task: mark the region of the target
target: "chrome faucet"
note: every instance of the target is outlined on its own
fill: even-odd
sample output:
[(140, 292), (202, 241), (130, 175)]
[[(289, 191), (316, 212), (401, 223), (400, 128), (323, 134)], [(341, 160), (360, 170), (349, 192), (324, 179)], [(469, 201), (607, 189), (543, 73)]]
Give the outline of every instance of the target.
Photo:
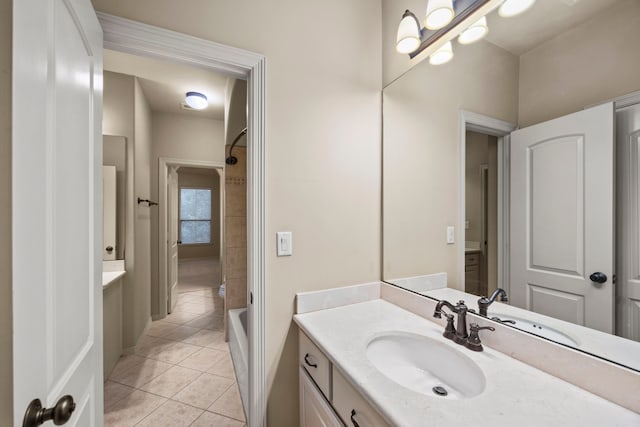
[(496, 299), (499, 295), (501, 297), (500, 301), (504, 302), (508, 302), (507, 294), (505, 290), (501, 288), (497, 288), (492, 294), (489, 298), (482, 296), (478, 301), (479, 314), (486, 317), (487, 315), (488, 308)]
[[(436, 307), (433, 316), (436, 318), (442, 318), (442, 310), (444, 306), (453, 312), (457, 314), (457, 324), (455, 329), (455, 333), (452, 337), (445, 335), (446, 337), (451, 339), (458, 344), (463, 345), (467, 342), (468, 333), (467, 329), (466, 316), (469, 308), (465, 304), (461, 299), (455, 306), (446, 300), (441, 300)], [(448, 326), (451, 324), (449, 321)]]

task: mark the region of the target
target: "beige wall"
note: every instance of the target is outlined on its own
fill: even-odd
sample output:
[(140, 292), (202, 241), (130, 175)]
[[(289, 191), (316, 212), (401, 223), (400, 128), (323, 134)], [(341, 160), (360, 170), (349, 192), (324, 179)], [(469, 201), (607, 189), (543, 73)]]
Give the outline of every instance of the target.
[[(178, 169), (178, 187), (211, 189), (211, 244), (184, 245), (179, 246), (178, 253), (179, 259), (195, 258), (220, 257), (220, 247), (221, 235), (220, 231), (221, 217), (220, 199), (221, 191), (220, 174), (212, 169), (210, 174), (194, 173), (185, 173)], [(221, 283), (219, 277), (214, 283)]]
[(436, 67), (424, 62), (420, 63), (384, 90), (383, 111), (384, 116), (383, 147), (384, 164), (383, 203), (384, 214), (383, 277), (388, 279), (442, 272), (448, 273), (450, 287), (462, 287), (458, 273), (458, 245), (464, 244), (459, 229), (456, 234), (456, 245), (446, 245), (446, 226), (458, 224), (459, 200), (459, 111), (463, 109), (515, 123), (517, 119), (518, 58), (486, 41), (470, 46), (458, 46), (454, 60), (447, 64)]
[(127, 198), (132, 203), (126, 214), (125, 268), (127, 272), (124, 279), (123, 294), (123, 347), (127, 349), (136, 345), (150, 318), (150, 209), (136, 203), (137, 197), (148, 198), (150, 192), (149, 174), (151, 135), (151, 115), (149, 107), (139, 84), (133, 76), (104, 71), (103, 134), (123, 136), (127, 138), (127, 161), (133, 172), (131, 181), (127, 185)]
[[(93, 0), (98, 10), (264, 54), (267, 59), (266, 139), (267, 143), (266, 239), (272, 242), (278, 230), (292, 230), (295, 247), (293, 257), (275, 258), (275, 244), (267, 244), (267, 286), (266, 295), (267, 361), (270, 392), (268, 408), (269, 425), (286, 426), (298, 425), (296, 352), (297, 340), (292, 319), (295, 293), (370, 281), (380, 279), (380, 168), (381, 2), (367, 0), (307, 2), (288, 0), (261, 2), (246, 0), (191, 0), (180, 3), (180, 13), (176, 13), (176, 2), (171, 0)], [(317, 28), (330, 28), (330, 31), (309, 31), (309, 21)]]
[(0, 99), (0, 237), (0, 297), (0, 425), (5, 426), (11, 425), (13, 416), (12, 350), (12, 272), (11, 207), (11, 101), (12, 33), (12, 0), (0, 0), (0, 91), (3, 95)]
[[(151, 196), (153, 200), (157, 201), (159, 197), (158, 182), (158, 163), (160, 157), (188, 160), (207, 161), (224, 163), (224, 125), (222, 121), (199, 117), (194, 117), (182, 114), (175, 114), (154, 112), (152, 120), (152, 159), (150, 167), (147, 171), (151, 180)], [(158, 259), (159, 211), (161, 207), (157, 207), (152, 210), (151, 235), (151, 298), (152, 314), (157, 316), (161, 311), (159, 296)]]
[[(125, 349), (136, 342), (144, 331), (151, 318), (151, 214), (156, 211), (158, 207), (151, 207), (135, 202), (135, 234), (134, 253), (136, 263), (134, 277), (135, 285), (134, 289), (135, 315), (132, 319), (132, 328), (134, 341), (130, 341), (126, 335), (123, 337)], [(151, 116), (151, 111), (137, 78), (134, 78), (134, 135), (135, 157), (135, 201), (139, 197), (146, 199), (152, 199), (150, 177), (149, 172), (152, 161), (151, 148), (152, 143)]]
[(588, 21), (522, 55), (520, 65), (520, 94), (519, 119), (522, 127), (578, 111), (587, 106), (607, 100), (621, 95), (640, 90), (640, 50), (637, 45), (640, 38), (640, 2), (636, 0), (627, 0), (600, 13), (594, 20)]

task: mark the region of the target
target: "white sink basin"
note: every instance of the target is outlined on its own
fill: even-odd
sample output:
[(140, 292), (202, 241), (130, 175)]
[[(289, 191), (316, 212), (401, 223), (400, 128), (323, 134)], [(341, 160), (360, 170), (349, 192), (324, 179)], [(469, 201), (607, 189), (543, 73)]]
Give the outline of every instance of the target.
[[(402, 386), (425, 395), (447, 399), (464, 399), (476, 396), (484, 390), (486, 382), (483, 372), (471, 359), (461, 352), (467, 350), (461, 347), (459, 351), (453, 342), (449, 345), (421, 335), (399, 332), (391, 332), (374, 338), (368, 344), (366, 351), (367, 356), (374, 366), (390, 379)], [(447, 392), (446, 396), (441, 395), (443, 389)]]
[(518, 329), (546, 338), (559, 343), (575, 347), (579, 346), (579, 343), (564, 333), (558, 330), (537, 322), (506, 314), (490, 312), (488, 318), (497, 317), (503, 321), (508, 320), (512, 320), (516, 322), (515, 324), (506, 323)]

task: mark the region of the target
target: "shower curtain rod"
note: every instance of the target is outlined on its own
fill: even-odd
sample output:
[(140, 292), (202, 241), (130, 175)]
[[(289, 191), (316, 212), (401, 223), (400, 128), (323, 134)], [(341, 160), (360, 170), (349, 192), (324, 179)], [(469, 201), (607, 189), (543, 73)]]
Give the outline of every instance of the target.
[(233, 156), (232, 155), (232, 151), (237, 142), (238, 142), (243, 135), (246, 135), (247, 131), (247, 127), (245, 127), (238, 135), (234, 140), (231, 145), (229, 150), (229, 154), (225, 161), (228, 165), (233, 165), (237, 163), (237, 158)]

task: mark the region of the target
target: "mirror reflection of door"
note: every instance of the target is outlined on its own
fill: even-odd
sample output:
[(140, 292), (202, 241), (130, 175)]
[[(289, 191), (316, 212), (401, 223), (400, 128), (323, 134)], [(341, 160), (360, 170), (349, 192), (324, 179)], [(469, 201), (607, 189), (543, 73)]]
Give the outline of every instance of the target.
[[(614, 332), (613, 267), (614, 225), (614, 110), (612, 102), (512, 132), (511, 157), (511, 251), (510, 280), (511, 300), (514, 305), (549, 316), (609, 333)], [(594, 274), (602, 274), (601, 283)]]
[(465, 248), (465, 291), (475, 295), (489, 295), (497, 286), (497, 173), (498, 142), (496, 137), (471, 131), (466, 131), (465, 173), (465, 228), (464, 232)]

